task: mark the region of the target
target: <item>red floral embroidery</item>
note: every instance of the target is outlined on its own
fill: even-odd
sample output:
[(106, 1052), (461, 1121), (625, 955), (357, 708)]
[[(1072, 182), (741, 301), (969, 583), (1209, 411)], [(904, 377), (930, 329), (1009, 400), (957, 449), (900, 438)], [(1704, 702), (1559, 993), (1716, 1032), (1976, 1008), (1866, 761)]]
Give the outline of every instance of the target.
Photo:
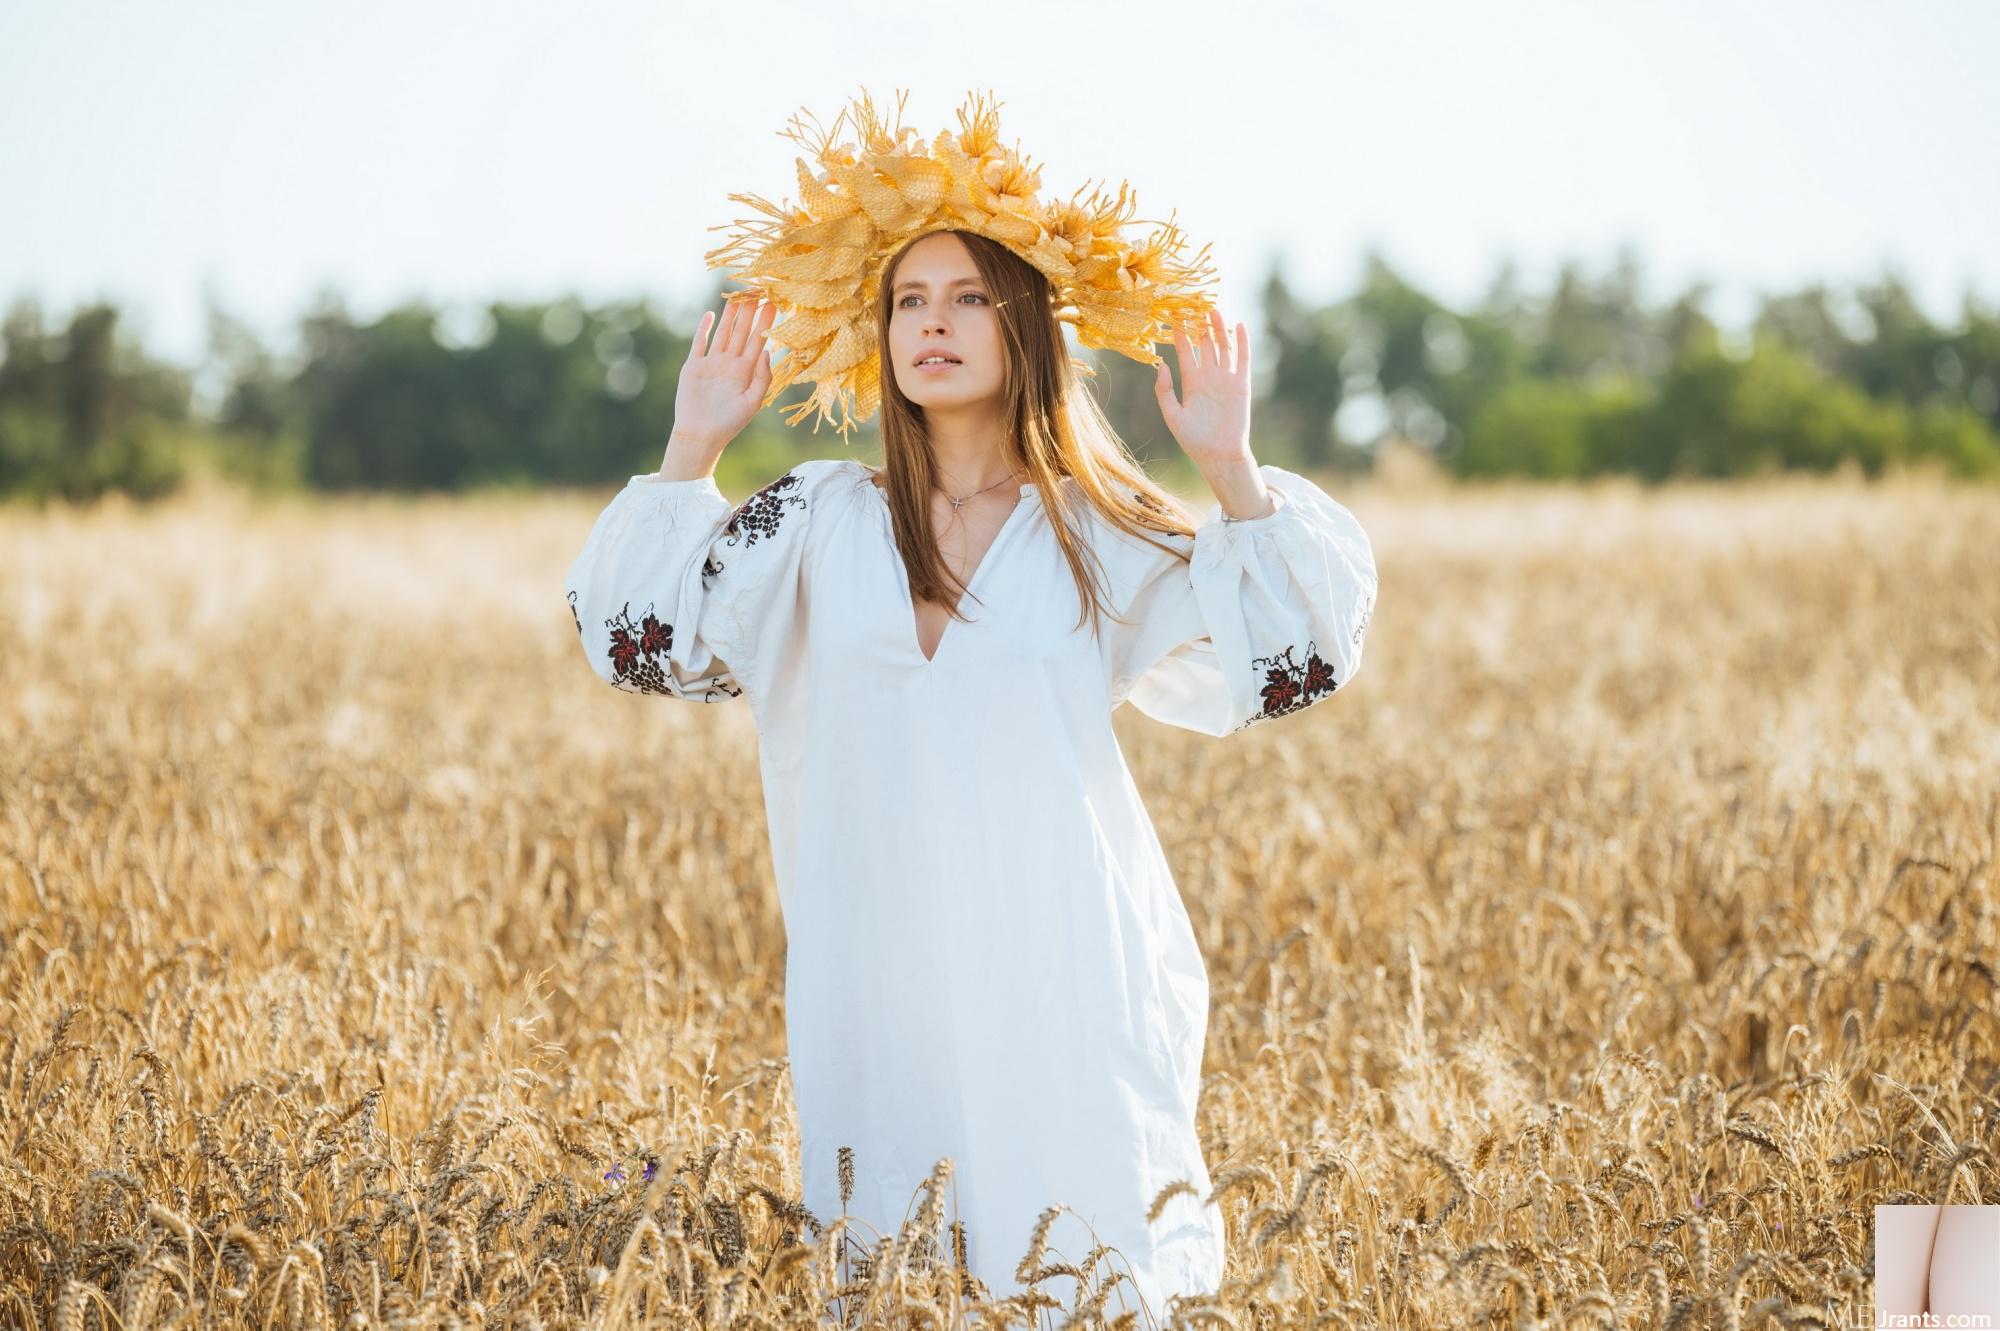
[(1340, 684), (1331, 665), (1317, 654), (1314, 643), (1309, 642), (1304, 649), (1305, 657), (1303, 665), (1295, 661), (1292, 646), (1275, 656), (1254, 658), (1252, 668), (1264, 667), (1265, 682), (1261, 690), (1262, 710), (1241, 723), (1236, 729), (1241, 729), (1260, 721), (1302, 710), (1334, 692)]
[(1262, 691), (1265, 713), (1270, 714), (1291, 709), (1296, 704), (1301, 692), (1300, 684), (1289, 676), (1283, 668), (1273, 668), (1267, 671), (1267, 681)]
[(1307, 663), (1304, 690), (1307, 696), (1333, 692), (1338, 685), (1331, 666), (1314, 654)]
[(678, 681), (672, 673), (670, 660), (673, 626), (658, 619), (650, 607), (635, 625), (629, 617), (629, 603), (606, 624), (610, 632), (609, 658), (614, 670), (613, 686), (642, 694), (655, 694), (713, 702), (741, 696), (741, 686), (724, 669), (699, 682), (699, 691)]
[(609, 655), (618, 676), (623, 677), (631, 673), (641, 650), (626, 629), (613, 627)]
[[(630, 619), (628, 602), (616, 616), (606, 621), (609, 637), (606, 651), (613, 670), (613, 686), (635, 692), (698, 699), (709, 702), (740, 696), (743, 688), (725, 668), (718, 668), (711, 676), (693, 685), (682, 684), (673, 674), (670, 658), (674, 626), (660, 618), (649, 605), (636, 624)], [(761, 538), (775, 537), (791, 508), (805, 508), (806, 499), (796, 491), (804, 478), (789, 472), (754, 493), (732, 513), (722, 532), (721, 544), (752, 546)], [(710, 550), (705, 556), (700, 572), (705, 588), (725, 567)], [(585, 635), (573, 590), (568, 598), (579, 636)]]

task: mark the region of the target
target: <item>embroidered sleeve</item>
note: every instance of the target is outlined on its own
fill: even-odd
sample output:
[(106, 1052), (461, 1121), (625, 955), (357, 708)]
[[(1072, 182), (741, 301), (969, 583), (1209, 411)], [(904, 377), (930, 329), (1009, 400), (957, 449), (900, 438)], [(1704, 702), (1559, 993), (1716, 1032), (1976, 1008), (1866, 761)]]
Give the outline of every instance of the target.
[(801, 464), (733, 507), (711, 478), (671, 482), (651, 475), (634, 476), (600, 514), (565, 578), (566, 598), (586, 659), (600, 678), (621, 690), (714, 703), (758, 692), (792, 642), (813, 491), (837, 463), (817, 460)]
[(1260, 468), (1277, 506), (1274, 512), (1248, 521), (1226, 522), (1215, 504), (1192, 540), (1165, 538), (1191, 556), (1187, 561), (1155, 549), (1126, 580), (1122, 625), (1106, 622), (1105, 651), (1112, 707), (1128, 700), (1151, 717), (1201, 733), (1221, 736), (1313, 706), (1349, 682), (1360, 667), (1365, 632), (1375, 601), (1378, 581), (1371, 542), (1351, 512), (1306, 478), (1268, 464)]

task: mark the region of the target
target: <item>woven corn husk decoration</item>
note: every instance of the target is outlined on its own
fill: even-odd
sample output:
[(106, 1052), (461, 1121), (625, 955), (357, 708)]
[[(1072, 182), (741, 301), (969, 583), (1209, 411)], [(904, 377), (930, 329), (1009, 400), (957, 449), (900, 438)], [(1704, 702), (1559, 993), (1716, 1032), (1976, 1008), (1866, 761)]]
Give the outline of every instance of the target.
[[(728, 196), (764, 214), (708, 229), (732, 231), (731, 241), (705, 255), (708, 268), (734, 268), (725, 275), (746, 285), (728, 299), (768, 298), (779, 312), (767, 336), (775, 354), (767, 407), (792, 383), (813, 382), (813, 396), (791, 408), (785, 423), (834, 421), (843, 438), (879, 408), (883, 382), (873, 306), (883, 267), (905, 243), (930, 232), (949, 229), (977, 232), (998, 242), (1048, 276), (1055, 292), (1057, 318), (1074, 326), (1081, 347), (1114, 351), (1151, 366), (1159, 361), (1154, 345), (1172, 340), (1174, 328), (1206, 318), (1215, 301), (1203, 288), (1215, 279), (1207, 245), (1189, 261), (1180, 258), (1187, 241), (1170, 217), (1140, 239), (1127, 239), (1137, 201), (1123, 180), (1114, 199), (1097, 190), (1059, 202), (1040, 198), (1040, 168), (999, 142), (997, 101), (974, 93), (957, 112), (959, 131), (943, 130), (929, 143), (901, 124), (902, 93), (895, 123), (886, 123), (864, 89), (824, 131), (801, 110), (781, 133), (812, 155), (796, 159), (799, 202), (776, 205), (753, 193)], [(1081, 374), (1092, 373), (1087, 362), (1072, 360)]]

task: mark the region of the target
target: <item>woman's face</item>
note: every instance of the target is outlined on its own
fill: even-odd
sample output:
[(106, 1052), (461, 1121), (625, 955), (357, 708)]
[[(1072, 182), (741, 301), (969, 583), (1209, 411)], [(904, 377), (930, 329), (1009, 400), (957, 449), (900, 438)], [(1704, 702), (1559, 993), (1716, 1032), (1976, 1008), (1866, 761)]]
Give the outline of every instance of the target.
[[(992, 297), (964, 243), (956, 235), (942, 230), (922, 237), (904, 252), (892, 288), (888, 354), (899, 390), (921, 409), (949, 412), (989, 403), (997, 410), (1003, 379), (1003, 341)], [(958, 362), (927, 369), (916, 364), (923, 356), (944, 353)]]

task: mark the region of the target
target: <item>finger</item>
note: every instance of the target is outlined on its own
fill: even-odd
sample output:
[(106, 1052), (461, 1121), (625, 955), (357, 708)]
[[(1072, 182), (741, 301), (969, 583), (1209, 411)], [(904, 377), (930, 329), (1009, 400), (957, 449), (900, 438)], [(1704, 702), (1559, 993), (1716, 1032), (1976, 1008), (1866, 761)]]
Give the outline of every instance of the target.
[(768, 299), (760, 298), (746, 311), (737, 355), (753, 355), (761, 346), (761, 335), (767, 323), (767, 315), (772, 307)]
[(749, 387), (753, 397), (760, 405), (768, 391), (773, 375), (771, 352), (767, 348), (762, 355), (756, 358), (754, 370)]
[(1228, 355), (1228, 341), (1219, 309), (1211, 307), (1204, 325), (1205, 345), (1210, 357), (1210, 363), (1225, 372), (1229, 372)]
[(725, 349), (730, 356), (741, 356), (747, 343), (750, 328), (758, 312), (757, 298), (747, 296), (737, 301), (736, 321)]
[(1237, 358), (1236, 367), (1239, 373), (1248, 370), (1250, 358), (1250, 347), (1246, 323), (1240, 321), (1237, 325), (1236, 352)]
[(1174, 342), (1181, 375), (1184, 383), (1187, 375), (1196, 367), (1195, 353), (1187, 334), (1185, 327), (1176, 325), (1174, 336)]
[(724, 312), (721, 318), (719, 327), (711, 345), (710, 354), (714, 355), (726, 353), (737, 322), (738, 302), (730, 298), (725, 298)]
[(760, 298), (746, 314), (745, 325), (742, 338), (743, 344), (738, 350), (740, 354), (755, 355), (762, 345), (762, 334), (775, 307), (767, 298)]
[(707, 354), (710, 332), (715, 320), (714, 312), (705, 310), (695, 333), (689, 358), (700, 358)]

